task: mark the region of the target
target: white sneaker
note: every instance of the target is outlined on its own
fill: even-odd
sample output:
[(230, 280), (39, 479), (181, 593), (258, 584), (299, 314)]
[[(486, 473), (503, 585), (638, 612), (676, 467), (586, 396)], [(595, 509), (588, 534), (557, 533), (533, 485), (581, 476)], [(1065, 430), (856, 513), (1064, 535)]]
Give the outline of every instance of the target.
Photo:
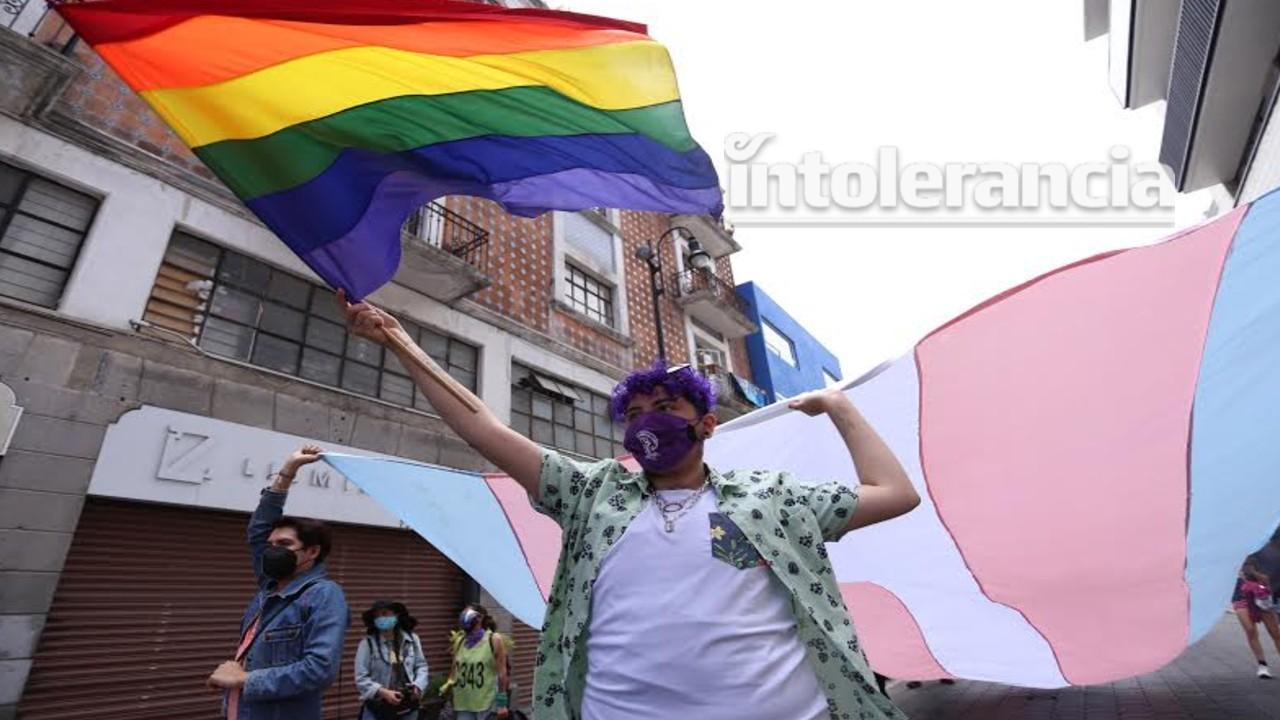
[(1260, 679), (1273, 679), (1274, 676), (1271, 674), (1267, 666), (1259, 665), (1257, 671), (1257, 677)]

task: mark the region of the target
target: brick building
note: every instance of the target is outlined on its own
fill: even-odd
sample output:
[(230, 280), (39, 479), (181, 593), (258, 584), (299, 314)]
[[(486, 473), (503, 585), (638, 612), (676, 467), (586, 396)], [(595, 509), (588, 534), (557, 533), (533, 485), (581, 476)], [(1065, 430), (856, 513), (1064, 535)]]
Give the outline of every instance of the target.
[[(240, 609), (253, 588), (242, 540), (244, 523), (272, 466), (303, 439), (348, 452), (379, 453), (481, 472), (489, 468), (434, 415), (392, 358), (342, 332), (329, 292), (186, 149), (99, 59), (36, 0), (17, 0), (0, 6), (0, 297), (0, 718), (214, 718), (219, 699), (201, 688), (203, 677), (230, 652)], [(704, 365), (720, 386), (722, 419), (751, 410), (731, 378), (752, 376), (742, 337), (756, 329), (732, 287), (733, 235), (713, 219), (610, 210), (515, 218), (485, 200), (450, 198), (424, 207), (403, 228), (403, 266), (393, 282), (370, 298), (409, 322), (421, 345), (514, 427), (544, 444), (590, 458), (620, 453), (620, 431), (608, 421), (604, 400), (618, 377), (658, 355), (650, 266), (634, 252), (679, 224), (699, 243), (673, 232), (658, 247), (664, 291), (658, 300), (669, 360)], [(418, 617), (434, 675), (447, 669), (444, 635), (465, 599), (482, 592), (451, 562), (340, 478), (318, 469), (299, 479), (288, 509), (332, 521), (338, 540), (330, 565), (357, 612), (377, 596), (404, 599)], [(537, 632), (505, 619), (516, 638), (517, 679), (527, 699)], [(349, 657), (328, 705), (330, 714), (347, 718), (355, 709)], [(689, 255), (700, 248), (714, 257), (714, 271), (694, 269)]]

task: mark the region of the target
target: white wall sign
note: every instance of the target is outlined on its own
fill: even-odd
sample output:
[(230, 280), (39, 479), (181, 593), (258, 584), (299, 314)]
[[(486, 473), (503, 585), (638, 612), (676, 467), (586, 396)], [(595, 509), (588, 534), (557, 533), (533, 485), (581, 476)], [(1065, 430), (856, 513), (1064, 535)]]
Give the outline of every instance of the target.
[(23, 408), (16, 404), (16, 395), (10, 387), (0, 382), (0, 456), (5, 454), (11, 441), (23, 412)]
[[(148, 406), (126, 412), (108, 430), (89, 485), (91, 495), (248, 512), (256, 507), (261, 489), (290, 453), (305, 443), (314, 442), (327, 451), (365, 456), (388, 457), (362, 450), (200, 416)], [(397, 518), (322, 461), (300, 470), (289, 495), (285, 513), (325, 520), (388, 527), (402, 526)]]

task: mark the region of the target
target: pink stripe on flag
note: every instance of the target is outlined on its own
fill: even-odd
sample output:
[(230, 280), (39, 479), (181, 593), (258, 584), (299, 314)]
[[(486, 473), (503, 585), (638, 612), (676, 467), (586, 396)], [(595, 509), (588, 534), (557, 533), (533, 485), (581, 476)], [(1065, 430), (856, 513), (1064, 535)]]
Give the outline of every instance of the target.
[(510, 522), (544, 601), (548, 600), (553, 581), (561, 545), (561, 531), (554, 521), (534, 510), (527, 495), (518, 483), (506, 475), (486, 475), (485, 480)]
[(1081, 685), (1139, 674), (1160, 667), (1184, 650), (1187, 634), (1187, 591), (1184, 580), (1189, 419), (1200, 359), (1220, 270), (1243, 212), (1237, 212), (1161, 244), (1108, 256), (1054, 272), (997, 299), (928, 336), (916, 349), (921, 376), (921, 456), (929, 492), (980, 586), (991, 599), (1018, 609), (1048, 640), (1068, 681)]
[(932, 654), (917, 622), (899, 598), (886, 588), (872, 582), (855, 582), (840, 584), (842, 595), (855, 622), (856, 630), (873, 669), (881, 674), (892, 678), (908, 680), (931, 680), (951, 677)]
[[(562, 537), (561, 529), (554, 521), (533, 509), (527, 495), (519, 484), (508, 476), (500, 474), (485, 475), (485, 480), (507, 516), (544, 601), (548, 600), (553, 583), (561, 549)], [(638, 472), (640, 467), (630, 455), (617, 458), (629, 471)]]

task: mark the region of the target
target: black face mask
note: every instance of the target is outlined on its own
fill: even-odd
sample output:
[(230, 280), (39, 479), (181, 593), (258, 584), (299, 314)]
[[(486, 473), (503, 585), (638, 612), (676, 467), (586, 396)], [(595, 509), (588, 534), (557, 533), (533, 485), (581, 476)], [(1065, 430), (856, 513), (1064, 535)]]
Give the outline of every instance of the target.
[(273, 579), (280, 580), (291, 576), (297, 568), (297, 557), (295, 552), (287, 548), (278, 546), (270, 546), (264, 552), (262, 559), (262, 569), (264, 574)]

